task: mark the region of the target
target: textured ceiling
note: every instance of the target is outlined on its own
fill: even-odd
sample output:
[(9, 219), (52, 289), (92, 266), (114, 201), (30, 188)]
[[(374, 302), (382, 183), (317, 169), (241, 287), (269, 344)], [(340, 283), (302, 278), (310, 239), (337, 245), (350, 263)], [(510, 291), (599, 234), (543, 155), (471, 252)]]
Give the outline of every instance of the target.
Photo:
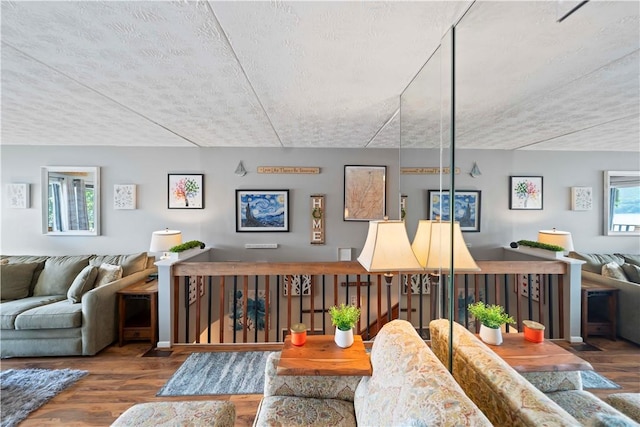
[[(461, 148), (640, 151), (639, 2), (591, 1), (560, 24), (556, 21), (556, 2), (372, 2), (141, 2), (137, 1), (75, 2), (2, 2), (1, 143), (15, 145), (73, 145), (247, 147), (399, 147), (401, 134), (403, 146), (435, 146), (439, 144), (442, 72), (447, 67), (436, 50), (446, 29), (459, 19), (456, 35), (457, 146)], [(422, 74), (413, 79), (431, 56)]]

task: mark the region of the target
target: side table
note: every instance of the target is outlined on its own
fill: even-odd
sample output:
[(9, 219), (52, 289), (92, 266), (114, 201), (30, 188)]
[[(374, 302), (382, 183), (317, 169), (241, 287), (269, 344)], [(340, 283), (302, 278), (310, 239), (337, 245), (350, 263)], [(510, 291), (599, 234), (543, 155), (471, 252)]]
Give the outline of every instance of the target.
[[(581, 320), (581, 330), (583, 341), (587, 339), (589, 335), (608, 335), (611, 340), (616, 340), (616, 332), (617, 302), (619, 289), (601, 284), (587, 281), (582, 281), (581, 288), (581, 303), (582, 307)], [(596, 312), (597, 311), (589, 308), (590, 302), (598, 298), (606, 298), (607, 302), (607, 308), (606, 313)]]
[[(148, 282), (142, 281), (131, 285), (117, 292), (117, 297), (119, 312), (119, 345), (122, 346), (125, 340), (144, 340), (149, 339), (152, 345), (155, 346), (157, 342), (158, 326), (158, 283), (156, 279)], [(149, 310), (127, 319), (127, 300), (147, 300), (149, 303)]]

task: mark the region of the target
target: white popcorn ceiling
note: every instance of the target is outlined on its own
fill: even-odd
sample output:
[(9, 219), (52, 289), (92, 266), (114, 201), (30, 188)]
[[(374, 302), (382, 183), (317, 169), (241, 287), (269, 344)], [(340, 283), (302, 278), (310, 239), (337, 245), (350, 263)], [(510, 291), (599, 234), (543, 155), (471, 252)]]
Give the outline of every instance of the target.
[[(74, 145), (248, 147), (399, 147), (419, 147), (435, 147), (440, 143), (441, 89), (439, 50), (412, 84), (406, 88), (437, 47), (448, 27), (460, 18), (472, 1), (424, 2), (158, 2), (117, 1), (93, 2), (2, 2), (1, 144), (17, 145)], [(556, 2), (482, 2), (474, 3), (456, 28), (456, 143), (458, 148), (640, 151), (639, 2), (591, 1), (562, 23), (556, 22)]]

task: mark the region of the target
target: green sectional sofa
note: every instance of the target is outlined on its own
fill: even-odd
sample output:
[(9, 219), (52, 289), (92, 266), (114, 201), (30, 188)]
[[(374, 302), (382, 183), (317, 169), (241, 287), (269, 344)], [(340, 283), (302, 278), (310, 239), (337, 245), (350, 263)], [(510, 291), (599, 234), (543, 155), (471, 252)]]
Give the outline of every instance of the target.
[(148, 275), (156, 272), (155, 259), (144, 253), (121, 255), (41, 256), (0, 256), (0, 357), (94, 355), (117, 339), (117, 317), (116, 291), (145, 279)]
[(618, 295), (617, 326), (617, 335), (620, 337), (640, 345), (640, 311), (637, 307), (640, 307), (640, 254), (604, 254), (579, 252), (573, 251), (567, 256), (586, 262), (581, 267), (582, 279), (619, 289)]

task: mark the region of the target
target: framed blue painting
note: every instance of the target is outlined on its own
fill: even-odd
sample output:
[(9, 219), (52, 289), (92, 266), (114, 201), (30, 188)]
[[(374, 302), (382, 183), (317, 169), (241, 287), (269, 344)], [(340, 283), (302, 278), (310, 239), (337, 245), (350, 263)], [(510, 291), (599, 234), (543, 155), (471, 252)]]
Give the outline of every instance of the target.
[[(455, 192), (454, 199), (454, 215), (455, 221), (459, 222), (461, 231), (466, 232), (479, 232), (481, 223), (481, 191), (474, 191), (460, 190)], [(428, 190), (429, 210), (429, 220), (439, 220), (450, 221), (450, 197), (449, 190)]]
[(236, 232), (289, 232), (289, 190), (236, 190)]

